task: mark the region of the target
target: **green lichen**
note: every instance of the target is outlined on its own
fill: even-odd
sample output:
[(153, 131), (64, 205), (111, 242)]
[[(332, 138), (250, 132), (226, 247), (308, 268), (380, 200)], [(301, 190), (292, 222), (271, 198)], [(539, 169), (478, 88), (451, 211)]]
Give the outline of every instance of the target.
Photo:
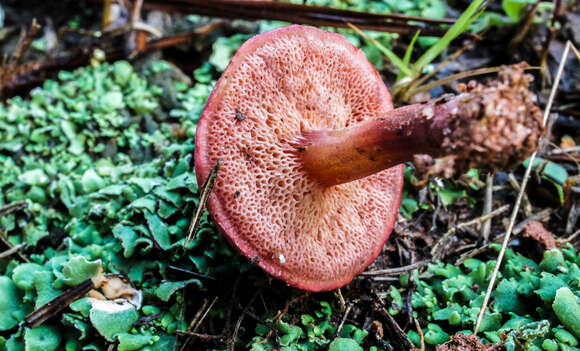
[(16, 284), (9, 278), (5, 276), (0, 276), (0, 331), (4, 331), (9, 330), (16, 326), (24, 317), (25, 313), (22, 309), (22, 304), (19, 292), (17, 289)]
[[(580, 303), (578, 253), (571, 247), (562, 250), (556, 249), (546, 251), (540, 265), (508, 248), (505, 263), (500, 272), (498, 283), (493, 292), (491, 302), (479, 328), (485, 342), (499, 343), (504, 341), (507, 350), (533, 350), (541, 348), (552, 349), (555, 342), (556, 348), (565, 349), (575, 347), (574, 342), (580, 328)], [(494, 261), (485, 262), (472, 259), (465, 261), (461, 267), (439, 263), (429, 265), (428, 273), (431, 277), (423, 279), (416, 279), (418, 286), (412, 298), (415, 316), (430, 322), (424, 330), (426, 343), (432, 345), (442, 344), (451, 334), (473, 329), (475, 325), (490, 277), (488, 273), (493, 269)], [(418, 346), (417, 335), (413, 332), (408, 335)]]

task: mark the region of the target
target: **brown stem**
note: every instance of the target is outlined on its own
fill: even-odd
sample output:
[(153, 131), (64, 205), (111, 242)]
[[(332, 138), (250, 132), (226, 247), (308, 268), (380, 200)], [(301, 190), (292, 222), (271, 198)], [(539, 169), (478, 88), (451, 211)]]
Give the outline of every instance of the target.
[(464, 87), (465, 93), (447, 100), (407, 106), (393, 110), (390, 115), (366, 121), (344, 129), (336, 130), (321, 130), (304, 132), (297, 143), (297, 150), (305, 171), (322, 185), (329, 186), (341, 184), (365, 177), (398, 164), (413, 160), (413, 155), (426, 154), (435, 157), (453, 155), (453, 161), (449, 165), (459, 172), (472, 168), (494, 169), (511, 167), (521, 162), (533, 152), (543, 131), (540, 110), (534, 105), (535, 97), (526, 89), (532, 77), (523, 73), (523, 65), (502, 68), (498, 80), (484, 85), (472, 83)]

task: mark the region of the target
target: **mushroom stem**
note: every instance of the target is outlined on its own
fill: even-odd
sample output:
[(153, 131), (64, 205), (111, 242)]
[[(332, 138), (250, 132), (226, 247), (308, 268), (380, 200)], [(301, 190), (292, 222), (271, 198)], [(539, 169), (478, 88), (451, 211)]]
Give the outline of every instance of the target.
[(439, 157), (445, 153), (442, 145), (446, 133), (450, 133), (450, 124), (458, 110), (458, 103), (464, 97), (458, 97), (445, 103), (416, 104), (395, 109), (391, 115), (363, 122), (353, 126), (338, 130), (320, 130), (303, 133), (298, 149), (304, 168), (308, 174), (322, 184), (328, 186), (341, 184), (365, 177), (407, 161), (412, 161), (415, 154), (428, 154), (434, 157)]
[(345, 183), (368, 176), (401, 163), (413, 160), (414, 155), (425, 154), (435, 157), (451, 156), (450, 165), (458, 172), (464, 172), (471, 168), (495, 169), (512, 167), (522, 162), (536, 149), (540, 137), (544, 130), (541, 120), (541, 112), (535, 104), (535, 96), (527, 90), (532, 77), (523, 73), (522, 64), (503, 68), (500, 72), (499, 79), (483, 85), (472, 82), (462, 87), (464, 93), (448, 99), (440, 99), (430, 103), (411, 105), (395, 109), (389, 115), (370, 120), (339, 130), (322, 130), (303, 132), (297, 144), (298, 153), (305, 171), (322, 185), (329, 186)]

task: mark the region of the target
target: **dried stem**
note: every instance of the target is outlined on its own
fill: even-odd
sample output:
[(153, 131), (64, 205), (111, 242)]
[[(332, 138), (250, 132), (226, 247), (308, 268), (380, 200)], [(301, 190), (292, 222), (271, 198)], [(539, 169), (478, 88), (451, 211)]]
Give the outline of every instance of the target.
[[(487, 215), (491, 212), (492, 208), (493, 198), (493, 176), (494, 178), (493, 172), (489, 172), (486, 177), (486, 183), (485, 196), (483, 210), (483, 215)], [(484, 243), (487, 243), (491, 227), (491, 219), (486, 219), (482, 224), (481, 232)]]
[(206, 207), (206, 204), (208, 200), (217, 178), (218, 172), (221, 165), (221, 160), (219, 160), (214, 167), (213, 167), (203, 185), (201, 191), (201, 193), (198, 204), (190, 225), (188, 231), (184, 245), (191, 242), (194, 239), (200, 224), (203, 213)]
[(40, 325), (45, 321), (63, 310), (73, 302), (87, 293), (95, 287), (95, 284), (92, 279), (87, 279), (81, 283), (65, 291), (61, 294), (25, 317), (25, 322), (28, 327), (34, 328)]
[(426, 265), (429, 262), (425, 260), (424, 261), (420, 261), (406, 266), (388, 269), (379, 270), (371, 271), (366, 271), (360, 274), (362, 275), (367, 276), (376, 276), (380, 275), (383, 276), (394, 275), (398, 275), (409, 272), (422, 267)]
[[(524, 214), (527, 218), (528, 217), (532, 214), (532, 206), (526, 194), (524, 194), (524, 196), (522, 200), (523, 202), (523, 208)], [(517, 181), (512, 172), (508, 176), (508, 180), (510, 184), (514, 189), (518, 193), (521, 189), (520, 185)]]
[(334, 335), (334, 339), (335, 338), (340, 334), (340, 332), (342, 329), (351, 310), (353, 306), (353, 303), (348, 303), (348, 304), (342, 318), (340, 323)]
[[(192, 13), (200, 15), (232, 19), (263, 20), (279, 20), (292, 23), (347, 28), (347, 22), (355, 24), (362, 29), (405, 34), (413, 34), (419, 29), (423, 35), (436, 36), (443, 35), (447, 29), (428, 24), (453, 24), (454, 20), (444, 19), (430, 19), (419, 17), (388, 14), (380, 14), (339, 9), (321, 6), (304, 5), (273, 1), (264, 1), (216, 0), (211, 1), (203, 0), (170, 0), (156, 1), (148, 0), (143, 7), (147, 9), (155, 9), (169, 12)], [(408, 24), (413, 22), (424, 22), (420, 25)]]
[(425, 351), (425, 346), (424, 335), (421, 327), (417, 319), (415, 318), (413, 319), (418, 333), (420, 337), (420, 351)]
[(8, 257), (18, 252), (22, 249), (28, 244), (24, 243), (21, 243), (19, 244), (14, 246), (2, 252), (0, 252), (0, 259), (3, 259)]
[(0, 207), (0, 217), (8, 215), (12, 213), (23, 209), (27, 207), (29, 203), (25, 200), (21, 200), (21, 201), (14, 202)]

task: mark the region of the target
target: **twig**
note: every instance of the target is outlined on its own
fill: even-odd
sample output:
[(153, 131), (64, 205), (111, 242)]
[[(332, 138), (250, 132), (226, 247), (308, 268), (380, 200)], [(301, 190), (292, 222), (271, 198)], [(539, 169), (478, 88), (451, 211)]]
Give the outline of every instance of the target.
[(230, 328), (231, 330), (232, 313), (236, 299), (237, 290), (241, 279), (240, 275), (239, 274), (233, 284), (231, 291), (228, 308), (226, 312), (226, 318), (223, 329), (222, 334), (226, 336), (231, 336), (231, 333)]
[(414, 280), (414, 276), (412, 272), (410, 275), (409, 273), (409, 282), (407, 290), (406, 309), (408, 322), (407, 320), (405, 328), (406, 330), (409, 325), (413, 320), (413, 313), (412, 298), (413, 294), (416, 284)]
[(334, 293), (335, 297), (337, 297), (340, 307), (340, 311), (343, 312), (345, 311), (346, 307), (346, 303), (344, 298), (341, 292), (341, 290), (339, 287)]
[(414, 322), (418, 333), (420, 338), (420, 351), (425, 351), (425, 346), (424, 335), (421, 327), (417, 319), (415, 318), (414, 317)]
[[(205, 298), (202, 304), (202, 305), (194, 316), (185, 332), (189, 332), (196, 327), (197, 327), (198, 322), (203, 312), (206, 308), (210, 300), (206, 299)], [(183, 351), (190, 341), (192, 337), (190, 335), (183, 343), (179, 351)], [(182, 334), (188, 335), (189, 334), (181, 333)]]
[(141, 9), (143, 4), (143, 0), (136, 0), (134, 1), (130, 20), (130, 24), (131, 30), (127, 36), (126, 47), (128, 53), (129, 51), (129, 58), (132, 59), (138, 55), (145, 48), (146, 44), (147, 35), (145, 31), (139, 29), (137, 25), (141, 19)]
[[(211, 310), (218, 299), (217, 295), (212, 301), (210, 305), (205, 310), (201, 318), (194, 318), (190, 324), (189, 329), (191, 332), (195, 333), (206, 317)], [(191, 339), (191, 335), (184, 343), (180, 349), (180, 351), (183, 351)], [(195, 319), (195, 324), (194, 322)]]
[(553, 155), (569, 153), (576, 152), (580, 152), (580, 146), (573, 146), (575, 147), (571, 147), (562, 149), (556, 149), (549, 152), (549, 155)]
[(222, 341), (224, 339), (223, 335), (217, 335), (198, 333), (194, 332), (185, 330), (176, 330), (176, 334), (186, 335), (190, 337), (197, 337), (203, 340), (218, 340)]
[(11, 68), (13, 68), (19, 64), (22, 58), (30, 46), (32, 42), (34, 37), (37, 34), (41, 27), (36, 21), (35, 17), (31, 24), (29, 29), (23, 31), (17, 48), (13, 54), (11, 58), (10, 63)]
[(422, 35), (439, 36), (445, 34), (446, 28), (439, 28), (433, 24), (454, 24), (454, 19), (430, 19), (419, 17), (388, 14), (380, 14), (332, 8), (332, 7), (305, 5), (274, 1), (265, 1), (215, 0), (211, 1), (203, 0), (171, 0), (155, 1), (149, 0), (143, 6), (147, 9), (155, 9), (169, 12), (192, 13), (199, 15), (235, 19), (260, 20), (279, 20), (293, 23), (346, 28), (348, 22), (355, 24), (361, 29), (396, 33), (413, 34), (420, 30)]
[(27, 207), (29, 203), (25, 200), (21, 200), (21, 201), (14, 202), (0, 207), (0, 217), (2, 217), (23, 209)]
[(19, 252), (22, 248), (24, 248), (27, 244), (23, 242), (23, 243), (18, 244), (2, 252), (0, 252), (0, 259), (3, 259), (8, 257), (15, 253)]
[[(476, 76), (486, 74), (492, 73), (499, 72), (500, 68), (499, 66), (495, 67), (489, 67), (472, 70), (470, 71), (457, 73), (435, 81), (426, 84), (415, 88), (406, 93), (403, 99), (407, 99), (411, 96), (423, 92), (428, 91), (434, 88), (457, 80)], [(525, 70), (535, 70), (540, 69), (539, 67), (526, 67)]]
[(87, 293), (95, 287), (95, 285), (92, 279), (87, 279), (81, 283), (67, 290), (55, 298), (26, 316), (24, 320), (26, 325), (31, 328), (35, 328), (51, 317), (59, 313), (73, 302)]
[[(537, 154), (536, 150), (530, 157), (528, 163), (517, 199), (513, 209), (507, 231), (493, 271), (484, 300), (477, 321), (474, 331), (474, 335), (477, 335), (480, 326), (486, 311), (497, 277), (514, 226), (519, 210), (535, 158)], [(554, 99), (571, 46), (571, 42), (567, 41), (560, 64), (557, 71), (556, 78), (552, 87), (548, 101), (544, 111), (544, 114), (542, 124), (545, 126), (550, 114), (550, 110), (553, 103)]]
[(370, 271), (366, 271), (360, 274), (366, 276), (375, 276), (379, 275), (383, 276), (394, 275), (398, 275), (417, 269), (422, 267), (428, 263), (428, 261), (424, 260), (406, 266), (380, 270)]
[(194, 239), (200, 224), (202, 216), (206, 206), (208, 200), (213, 188), (218, 175), (218, 172), (222, 163), (219, 159), (216, 164), (212, 169), (209, 174), (202, 187), (199, 202), (189, 227), (187, 236), (185, 241), (184, 246), (189, 243)]
[[(524, 194), (522, 201), (523, 205), (524, 214), (527, 218), (531, 215), (532, 211), (532, 206), (527, 196), (527, 194)], [(509, 173), (508, 178), (510, 185), (514, 188), (516, 192), (519, 192), (521, 189), (520, 185), (517, 181), (513, 173)]]
[[(484, 203), (483, 210), (483, 215), (487, 215), (491, 212), (492, 208), (493, 198), (493, 180), (494, 176), (493, 172), (489, 172), (486, 177), (486, 186)], [(484, 244), (488, 242), (491, 226), (491, 219), (486, 219), (482, 224), (481, 232)]]
[(244, 318), (249, 309), (252, 305), (254, 302), (256, 298), (261, 292), (263, 288), (263, 284), (252, 296), (247, 304), (242, 311), (242, 312), (239, 317), (234, 328), (234, 331), (229, 341), (228, 342), (228, 350), (233, 351), (234, 351), (235, 347), (235, 343), (239, 332), (239, 329)]
[(461, 223), (453, 227), (446, 232), (437, 242), (433, 247), (431, 251), (431, 255), (435, 261), (440, 258), (442, 254), (443, 249), (443, 245), (447, 242), (448, 238), (455, 233), (460, 229), (464, 227), (476, 224), (492, 218), (508, 210), (510, 205), (505, 205), (487, 214), (474, 219), (467, 222)]
[(216, 281), (217, 279), (213, 277), (203, 274), (195, 272), (185, 269), (171, 265), (168, 265), (168, 268), (181, 272), (186, 273), (193, 276), (206, 279), (212, 280)]
[[(65, 55), (38, 61), (24, 63), (12, 69), (8, 67), (0, 67), (1, 87), (7, 90), (9, 94), (25, 87), (29, 87), (42, 82), (49, 76), (51, 72), (57, 72), (64, 69), (68, 70), (88, 64), (92, 56), (93, 49), (97, 48), (101, 48), (105, 51), (107, 61), (114, 61), (128, 56), (125, 50), (115, 46), (107, 46), (105, 40), (99, 40), (95, 37), (90, 41), (89, 45), (72, 50)], [(159, 50), (187, 42), (207, 33), (217, 26), (217, 24), (211, 24), (198, 28), (194, 31), (152, 40), (146, 43), (146, 45), (140, 53), (146, 53)], [(115, 29), (115, 33), (108, 32), (106, 39), (126, 34), (131, 26), (124, 26), (121, 28)]]
[(348, 315), (350, 312), (353, 306), (353, 304), (351, 301), (347, 306), (340, 323), (334, 335), (334, 340), (339, 335), (344, 325)]
[[(15, 247), (5, 236), (5, 232), (3, 231), (1, 232), (0, 233), (0, 241), (2, 241), (8, 248), (9, 251)], [(19, 250), (16, 250), (16, 252), (19, 258), (23, 261), (27, 263), (29, 263), (30, 262), (28, 258), (22, 254), (22, 253), (19, 248)]]
[(383, 300), (375, 293), (373, 293), (376, 305), (378, 306), (382, 313), (385, 317), (387, 322), (394, 337), (403, 348), (403, 350), (410, 350), (414, 348), (414, 346), (412, 342), (405, 333), (393, 317), (388, 311)]
[(558, 245), (558, 246), (571, 242), (577, 238), (580, 234), (580, 229), (570, 235), (566, 238), (561, 239), (557, 239), (556, 241)]

